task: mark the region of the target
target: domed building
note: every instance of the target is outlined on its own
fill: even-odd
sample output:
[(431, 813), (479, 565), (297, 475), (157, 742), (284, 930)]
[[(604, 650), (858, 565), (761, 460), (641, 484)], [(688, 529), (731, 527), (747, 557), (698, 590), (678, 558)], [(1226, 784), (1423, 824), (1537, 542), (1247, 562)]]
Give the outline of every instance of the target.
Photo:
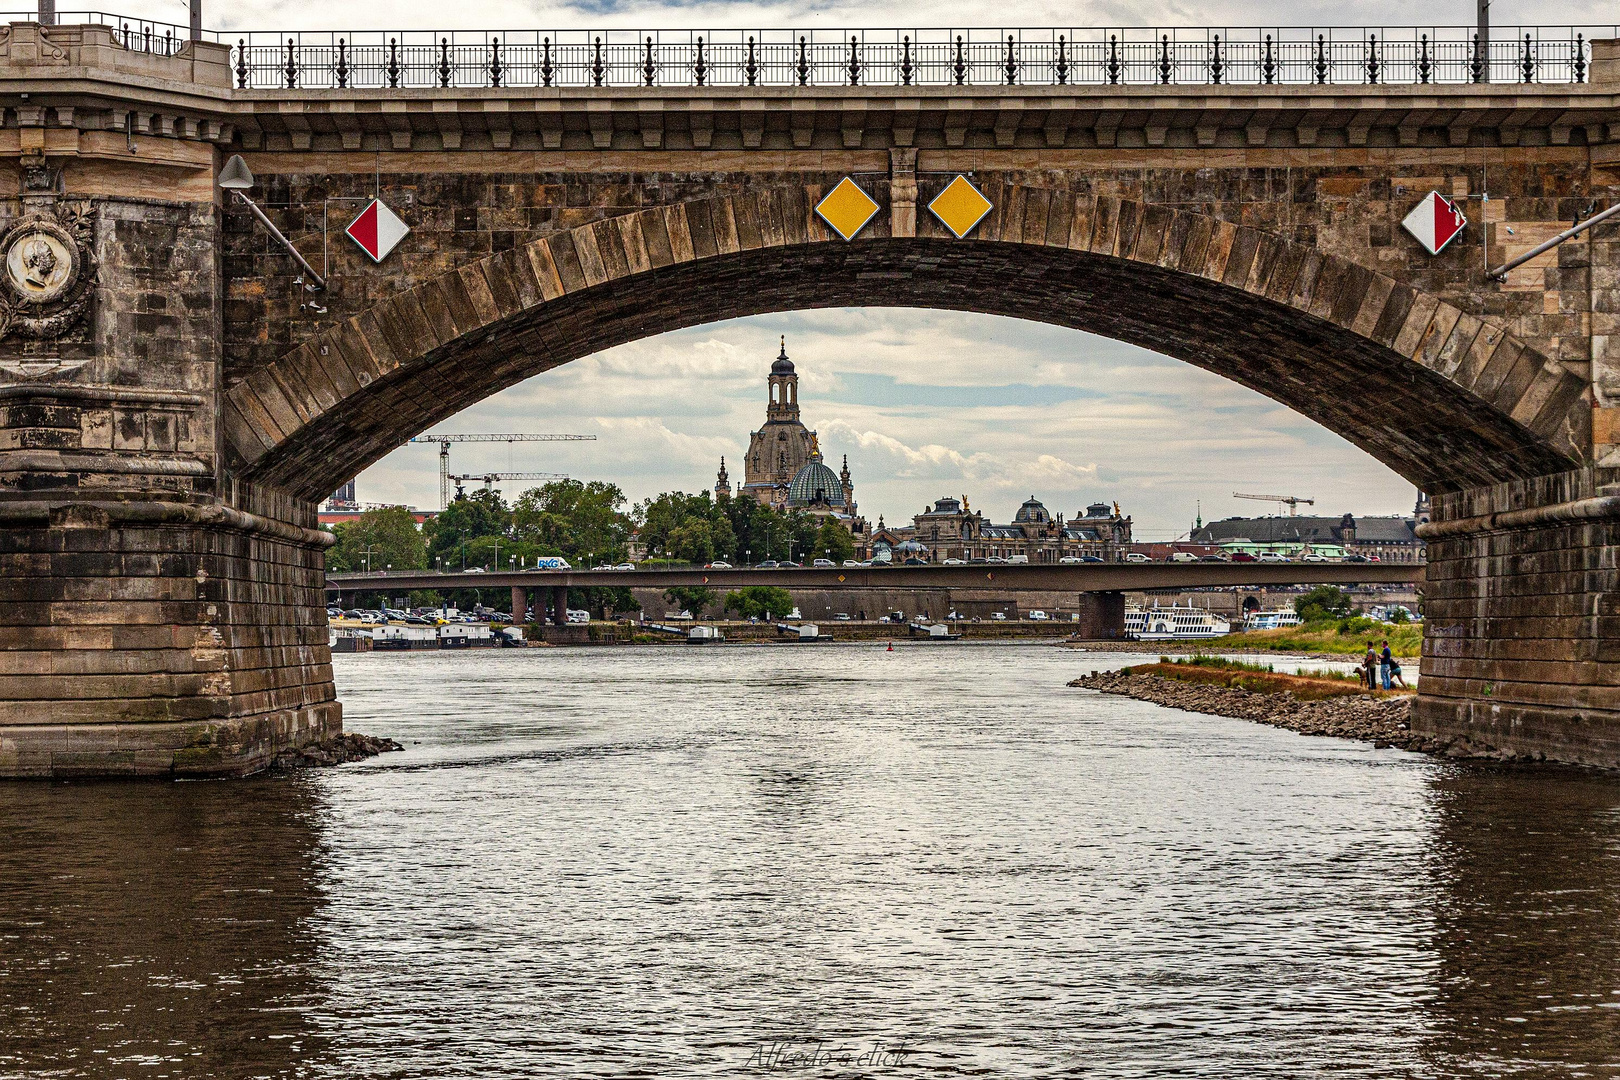
[[(798, 398), (798, 375), (785, 350), (785, 335), (767, 378), (767, 412), (764, 426), (750, 434), (749, 448), (745, 456), (743, 481), (736, 489), (736, 497), (748, 497), (777, 510), (800, 510), (819, 516), (834, 516), (850, 529), (858, 550), (864, 548), (867, 528), (859, 517), (846, 455), (841, 472), (834, 472), (823, 460), (816, 433), (801, 422)], [(723, 458), (714, 491), (717, 497), (732, 495), (733, 489)]]

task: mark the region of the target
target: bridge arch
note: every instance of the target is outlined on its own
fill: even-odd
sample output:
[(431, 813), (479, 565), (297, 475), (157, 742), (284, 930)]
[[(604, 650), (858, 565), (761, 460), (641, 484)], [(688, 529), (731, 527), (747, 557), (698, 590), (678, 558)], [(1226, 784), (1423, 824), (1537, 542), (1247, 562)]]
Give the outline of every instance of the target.
[(1000, 188), (996, 211), (965, 241), (921, 220), (915, 236), (896, 236), (881, 226), (850, 243), (832, 234), (814, 213), (815, 189), (785, 186), (636, 211), (563, 231), (444, 273), (340, 323), (251, 374), (228, 392), (224, 418), (226, 451), (239, 478), (315, 500), (417, 433), (502, 389), (568, 361), (638, 338), (721, 319), (793, 309), (848, 306), (932, 307), (1013, 316), (1090, 331), (1166, 353), (1249, 386), (1347, 438), (1418, 486), (1436, 493), (1574, 468), (1586, 455), (1590, 418), (1583, 381), (1494, 323), (1339, 255), (1206, 214), (1078, 192), (1014, 186)]

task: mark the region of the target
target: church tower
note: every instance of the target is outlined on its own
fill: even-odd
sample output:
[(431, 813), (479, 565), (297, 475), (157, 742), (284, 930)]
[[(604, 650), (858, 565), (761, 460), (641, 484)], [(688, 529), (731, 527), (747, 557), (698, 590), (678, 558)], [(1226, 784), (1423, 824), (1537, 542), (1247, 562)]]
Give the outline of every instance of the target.
[(722, 497), (729, 498), (731, 494), (731, 487), (728, 474), (723, 456), (720, 463), (715, 490), (717, 500)]
[(854, 514), (855, 502), (853, 492), (853, 485), (846, 455), (844, 455), (840, 478), (844, 496), (844, 504), (850, 513)]
[(781, 339), (781, 350), (778, 357), (772, 365), (768, 383), (768, 399), (767, 421), (798, 423), (799, 419), (799, 407), (797, 399), (798, 378), (794, 366), (785, 352), (785, 334)]

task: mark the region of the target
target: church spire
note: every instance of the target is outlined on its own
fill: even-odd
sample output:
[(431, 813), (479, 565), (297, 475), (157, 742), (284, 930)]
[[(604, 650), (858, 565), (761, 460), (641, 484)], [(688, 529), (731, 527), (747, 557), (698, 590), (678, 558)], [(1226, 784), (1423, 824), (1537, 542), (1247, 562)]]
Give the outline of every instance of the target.
[(715, 492), (717, 498), (721, 496), (729, 497), (731, 493), (731, 487), (728, 474), (723, 456), (721, 456)]

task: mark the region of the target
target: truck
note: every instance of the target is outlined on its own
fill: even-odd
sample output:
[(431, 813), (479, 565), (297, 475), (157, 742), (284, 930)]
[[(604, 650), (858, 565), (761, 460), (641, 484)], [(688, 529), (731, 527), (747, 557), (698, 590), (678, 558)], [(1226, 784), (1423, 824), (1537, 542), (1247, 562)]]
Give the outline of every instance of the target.
[(532, 571), (543, 571), (572, 570), (571, 565), (563, 557), (552, 557), (542, 556), (535, 559), (535, 564), (528, 569)]

